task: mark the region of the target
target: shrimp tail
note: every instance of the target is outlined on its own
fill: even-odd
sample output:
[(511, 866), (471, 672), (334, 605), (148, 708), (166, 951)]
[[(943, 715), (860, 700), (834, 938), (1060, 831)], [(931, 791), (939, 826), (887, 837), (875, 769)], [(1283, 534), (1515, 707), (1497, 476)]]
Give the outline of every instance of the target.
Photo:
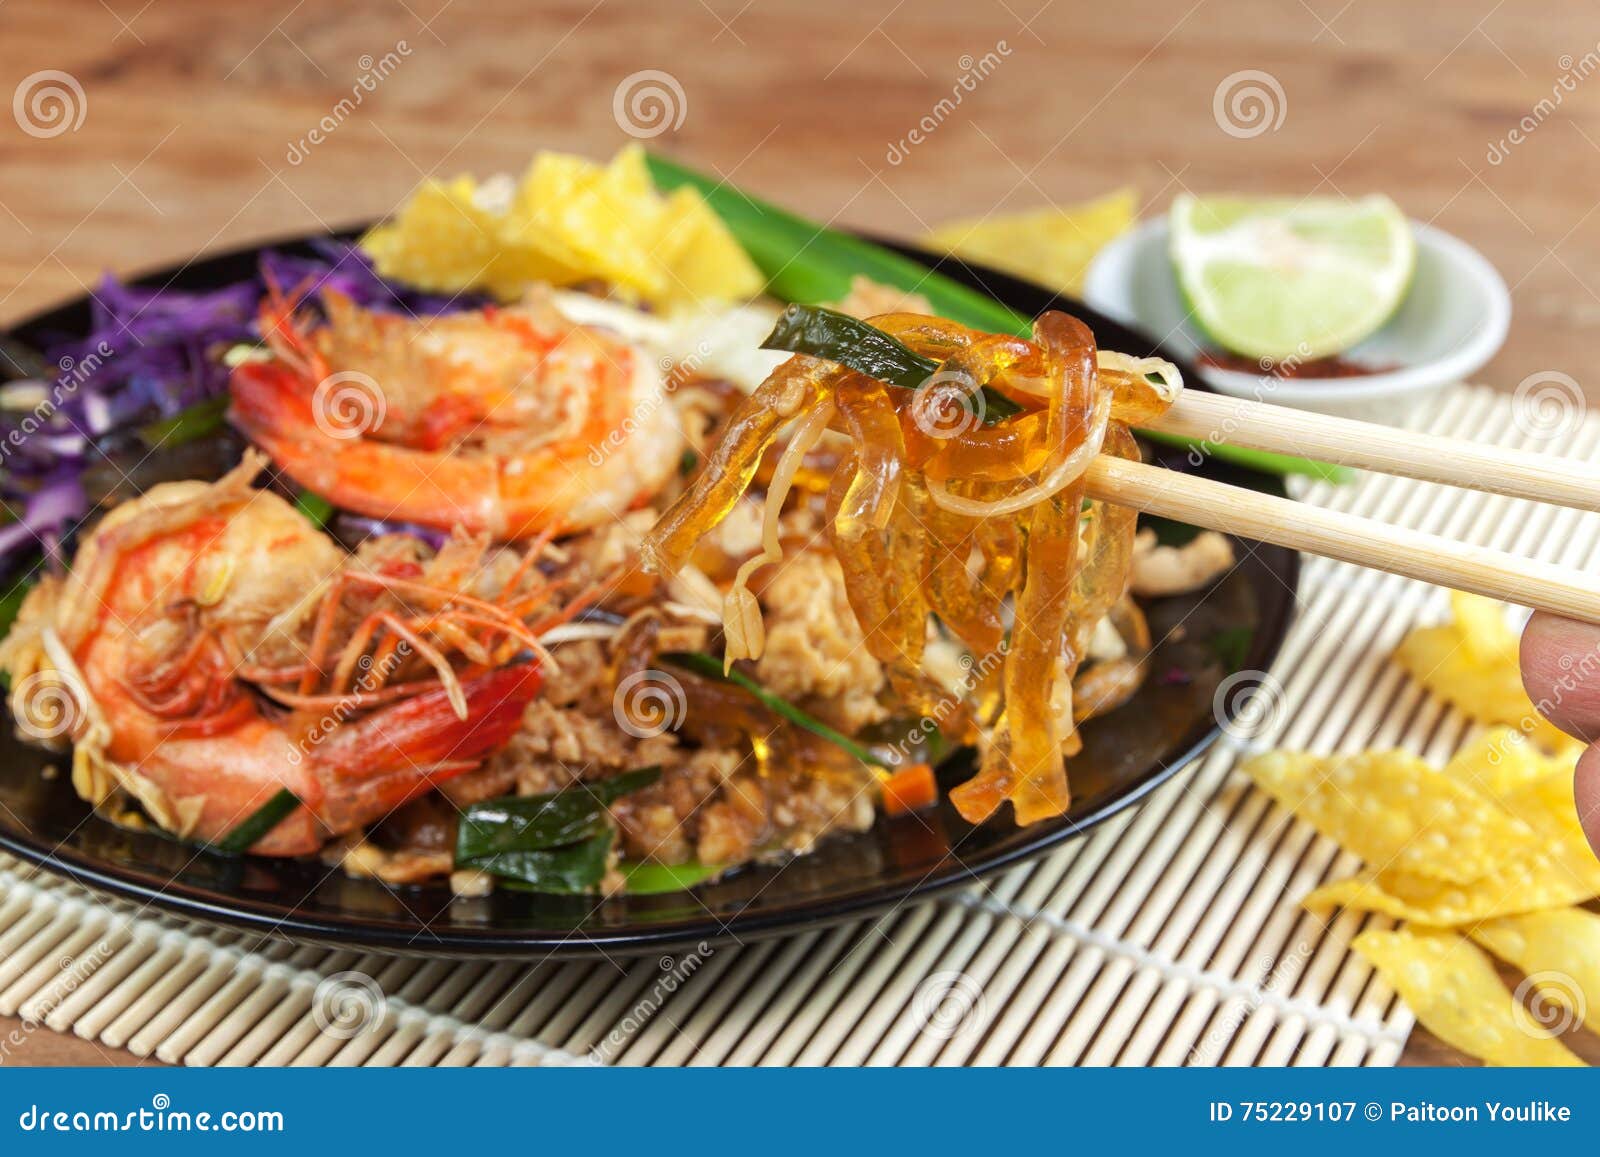
[(393, 770), (478, 760), (498, 749), (517, 731), (524, 709), (542, 687), (542, 668), (534, 661), (497, 669), (461, 683), (467, 709), (465, 718), (458, 717), (444, 686), (401, 700), (333, 731), (318, 750), (319, 760), (349, 776), (385, 774)]
[[(449, 779), (474, 769), (481, 760), (503, 746), (519, 728), (525, 708), (542, 687), (542, 669), (533, 661), (493, 671), (462, 683), (468, 711), (465, 720), (458, 717), (443, 687), (401, 701), (334, 730), (314, 750), (314, 779), (322, 798), (303, 801), (324, 831), (337, 835), (359, 828)], [(272, 847), (274, 832), (252, 850), (264, 854), (295, 854), (299, 851)]]

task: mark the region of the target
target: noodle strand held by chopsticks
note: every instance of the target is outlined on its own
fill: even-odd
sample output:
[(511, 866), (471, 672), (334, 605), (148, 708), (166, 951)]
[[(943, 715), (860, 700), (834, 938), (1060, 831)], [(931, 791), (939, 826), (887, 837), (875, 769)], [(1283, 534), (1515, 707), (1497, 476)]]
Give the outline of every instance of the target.
[(854, 374), (841, 384), (836, 394), (841, 424), (854, 443), (848, 457), (840, 466), (827, 502), (829, 538), (844, 574), (847, 597), (863, 631), (868, 652), (882, 664), (897, 694), (915, 711), (930, 711), (938, 693), (921, 671), (928, 610), (922, 600), (920, 584), (921, 534), (898, 532), (895, 551), (890, 551), (891, 526), (907, 517), (907, 479), (904, 472), (905, 451), (898, 415), (885, 384)]
[[(761, 458), (785, 424), (797, 423), (765, 499), (762, 552), (742, 566), (725, 603), (728, 663), (761, 651), (759, 608), (746, 586), (754, 570), (778, 555), (777, 516), (824, 425), (850, 437), (829, 483), (824, 507), (828, 533), (869, 652), (883, 664), (900, 707), (954, 721), (954, 734), (970, 739), (972, 722), (993, 721), (977, 775), (950, 794), (961, 816), (980, 823), (1009, 800), (1021, 825), (1060, 815), (1071, 805), (1064, 757), (1079, 750), (1071, 688), (1097, 624), (1124, 598), (1136, 514), (1130, 509), (1084, 499), (1084, 472), (1098, 453), (1137, 459), (1138, 448), (1124, 423), (1160, 414), (1182, 388), (1174, 369), (1161, 361), (1098, 354), (1088, 327), (1061, 313), (1047, 313), (1036, 321), (1032, 340), (978, 333), (940, 319), (896, 313), (871, 322), (938, 368), (920, 388), (889, 384), (797, 354), (738, 409), (705, 471), (646, 539), (646, 564), (667, 571), (684, 563), (697, 540), (719, 522), (754, 480)], [(981, 676), (954, 694), (939, 687), (923, 667), (929, 616), (938, 618), (969, 650)], [(1139, 675), (1144, 655), (1137, 654), (1101, 689), (1106, 702), (1120, 702)], [(982, 405), (1005, 400), (1003, 418), (985, 421)]]
[[(1021, 590), (1016, 594), (1012, 633), (1004, 673), (1005, 706), (977, 777), (951, 791), (951, 800), (964, 818), (977, 823), (991, 815), (1007, 797), (1013, 801), (1017, 822), (1025, 824), (1063, 813), (1071, 802), (1061, 747), (1071, 731), (1062, 732), (1055, 706), (1057, 679), (1071, 679), (1080, 657), (1072, 651), (1073, 632), (1069, 630), (1072, 591), (1079, 563), (1079, 522), (1084, 488), (1081, 476), (1028, 509)], [(1057, 389), (1049, 404), (1052, 441), (1068, 443), (1071, 425), (1095, 406), (1096, 377), (1093, 339), (1086, 326), (1064, 315), (1049, 314), (1036, 323), (1036, 334), (1051, 360)]]
[(820, 440), (835, 415), (835, 403), (830, 399), (825, 399), (796, 423), (789, 442), (778, 461), (764, 502), (761, 550), (741, 565), (724, 599), (725, 669), (741, 659), (761, 657), (765, 649), (764, 626), (756, 598), (748, 588), (749, 579), (762, 567), (782, 560), (782, 551), (779, 538), (779, 518), (795, 477), (806, 456)]
[(664, 514), (642, 544), (642, 561), (647, 568), (666, 574), (677, 572), (689, 558), (699, 540), (723, 520), (749, 488), (765, 453), (785, 425), (800, 417), (829, 397), (834, 383), (846, 373), (833, 364), (798, 355), (779, 366), (737, 410), (705, 466), (692, 485)]

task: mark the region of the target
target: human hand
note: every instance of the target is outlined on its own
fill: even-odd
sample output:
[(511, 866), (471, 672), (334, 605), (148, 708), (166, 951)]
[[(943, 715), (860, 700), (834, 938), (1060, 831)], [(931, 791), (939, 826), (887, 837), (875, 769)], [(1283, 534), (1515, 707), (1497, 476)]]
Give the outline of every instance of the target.
[(1595, 742), (1600, 736), (1600, 627), (1537, 611), (1530, 619), (1521, 638), (1520, 656), (1523, 684), (1537, 709), (1558, 728), (1590, 744), (1576, 765), (1575, 792), (1579, 817), (1591, 847), (1600, 855), (1600, 745)]

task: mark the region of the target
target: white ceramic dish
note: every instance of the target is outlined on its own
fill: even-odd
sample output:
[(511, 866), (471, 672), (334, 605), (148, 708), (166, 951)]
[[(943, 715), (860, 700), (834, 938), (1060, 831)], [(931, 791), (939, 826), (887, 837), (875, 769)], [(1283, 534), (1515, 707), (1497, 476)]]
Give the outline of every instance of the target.
[[(1333, 379), (1288, 379), (1197, 365), (1196, 370), (1215, 389), (1231, 395), (1368, 420), (1395, 421), (1424, 400), (1479, 370), (1502, 346), (1511, 320), (1510, 296), (1502, 278), (1483, 256), (1465, 243), (1433, 227), (1413, 221), (1418, 253), (1413, 283), (1396, 315), (1378, 332), (1344, 355), (1349, 361), (1396, 368), (1368, 375)], [(1191, 318), (1176, 282), (1168, 253), (1168, 223), (1165, 217), (1142, 224), (1104, 247), (1087, 272), (1084, 294), (1085, 303), (1160, 340), (1191, 361), (1214, 347)]]

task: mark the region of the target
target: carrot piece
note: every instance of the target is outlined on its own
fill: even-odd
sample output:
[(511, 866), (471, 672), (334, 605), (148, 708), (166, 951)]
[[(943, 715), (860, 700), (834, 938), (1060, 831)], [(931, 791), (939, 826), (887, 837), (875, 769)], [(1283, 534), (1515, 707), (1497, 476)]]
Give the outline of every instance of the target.
[(914, 812), (934, 805), (938, 799), (938, 788), (931, 764), (916, 762), (882, 777), (881, 788), (885, 813), (892, 816)]

